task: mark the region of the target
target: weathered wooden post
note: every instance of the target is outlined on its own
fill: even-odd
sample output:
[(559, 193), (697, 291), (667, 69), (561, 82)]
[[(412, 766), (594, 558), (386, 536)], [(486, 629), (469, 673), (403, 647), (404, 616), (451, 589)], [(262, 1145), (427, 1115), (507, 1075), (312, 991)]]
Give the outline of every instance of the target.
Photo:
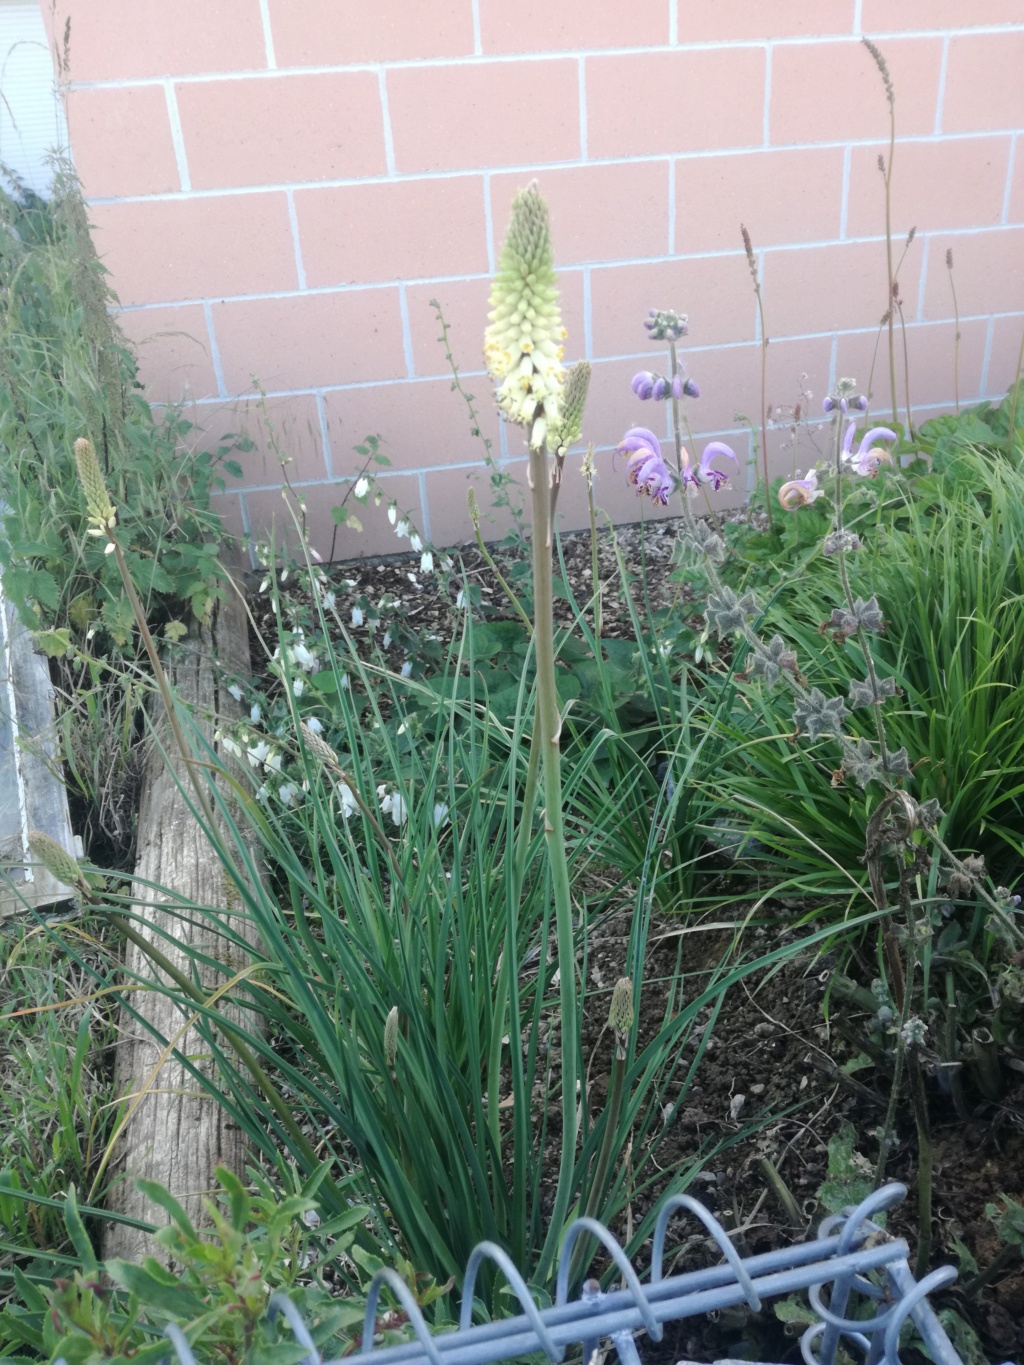
[[(198, 1086), (193, 1075), (175, 1058), (169, 1058), (149, 1084), (163, 1049), (152, 1033), (122, 1008), (116, 1064), (117, 1092), (128, 1098), (145, 1092), (117, 1141), (111, 1172), (115, 1179), (106, 1204), (115, 1211), (162, 1225), (167, 1217), (135, 1187), (139, 1177), (165, 1184), (194, 1219), (200, 1220), (202, 1196), (212, 1188), (215, 1167), (222, 1163), (241, 1175), (248, 1151), (245, 1138), (225, 1109)], [(160, 905), (165, 898), (148, 884), (155, 884), (183, 901), (223, 909), (225, 922), (255, 945), (253, 929), (236, 911), (236, 891), (178, 787), (189, 789), (189, 778), (171, 740), (165, 718), (154, 716), (166, 756), (153, 743), (145, 766), (133, 898), (147, 921), (136, 926), (186, 975), (193, 974), (188, 949), (200, 951), (234, 971), (245, 964), (210, 922), (191, 923)], [(247, 613), (240, 592), (229, 588), (227, 600), (218, 606), (211, 627), (195, 627), (176, 649), (166, 668), (173, 690), (211, 744), (218, 725), (239, 717), (239, 706), (220, 680), (224, 674), (249, 675)], [(175, 1037), (184, 1021), (181, 1009), (166, 994), (135, 992), (132, 1007), (166, 1040)], [(130, 1259), (155, 1252), (149, 1235), (121, 1224), (108, 1223), (104, 1237), (103, 1256)], [(213, 1077), (215, 1069), (199, 1030), (192, 1026), (176, 1045), (206, 1075)], [(130, 943), (126, 945), (125, 974), (131, 981), (159, 975), (142, 950)], [(225, 978), (212, 970), (201, 974), (200, 984), (210, 991)]]

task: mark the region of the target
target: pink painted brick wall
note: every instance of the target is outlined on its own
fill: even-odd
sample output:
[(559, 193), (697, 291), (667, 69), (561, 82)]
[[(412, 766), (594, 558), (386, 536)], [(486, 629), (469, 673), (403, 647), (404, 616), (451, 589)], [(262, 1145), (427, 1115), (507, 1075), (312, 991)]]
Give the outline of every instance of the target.
[[(689, 368), (704, 396), (690, 407), (696, 437), (727, 438), (749, 463), (737, 494), (751, 485), (749, 434), (739, 415), (758, 416), (760, 333), (739, 227), (752, 233), (767, 307), (769, 402), (790, 405), (809, 389), (817, 402), (840, 374), (867, 381), (886, 295), (883, 195), (877, 160), (888, 148), (887, 101), (861, 36), (878, 40), (895, 79), (898, 135), (893, 196), (894, 236), (918, 230), (899, 275), (911, 350), (911, 390), (919, 418), (952, 406), (954, 323), (945, 252), (953, 248), (961, 322), (960, 399), (995, 397), (1012, 381), (1024, 318), (1024, 16), (1021, 0), (828, 0), (410, 0), (59, 0), (42, 7), (57, 36), (71, 16), (70, 140), (105, 257), (154, 402), (184, 399), (209, 441), (246, 426), (258, 443), (223, 505), (234, 528), (263, 529), (280, 509), (280, 448), (322, 553), (331, 545), (331, 512), (354, 468), (351, 447), (376, 430), (393, 464), (381, 477), (388, 492), (436, 544), (467, 535), (466, 487), (477, 483), (486, 508), (487, 471), (458, 396), (451, 394), (431, 299), (442, 301), (458, 359), (498, 458), (522, 473), (522, 444), (493, 415), (480, 362), (488, 289), (514, 189), (537, 175), (551, 207), (570, 359), (586, 355), (595, 368), (585, 436), (601, 451), (598, 492), (617, 521), (640, 511), (610, 455), (625, 426), (665, 420), (628, 391), (632, 372), (655, 361), (640, 323), (649, 306), (671, 306), (690, 313)], [(341, 540), (343, 554), (400, 549), (383, 515), (366, 514), (367, 534)], [(560, 501), (563, 526), (583, 524), (583, 495), (571, 480)], [(777, 472), (794, 460), (780, 431), (769, 438)], [(888, 386), (875, 369), (876, 409), (885, 407)]]

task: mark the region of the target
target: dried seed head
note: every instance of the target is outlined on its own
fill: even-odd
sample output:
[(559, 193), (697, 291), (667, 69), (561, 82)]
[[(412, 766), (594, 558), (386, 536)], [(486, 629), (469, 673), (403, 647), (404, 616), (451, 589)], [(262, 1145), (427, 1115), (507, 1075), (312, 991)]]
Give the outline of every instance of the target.
[(622, 977), (616, 983), (612, 993), (608, 1024), (616, 1033), (625, 1034), (629, 1032), (634, 1021), (634, 1010), (632, 984), (630, 978)]
[(749, 231), (742, 223), (740, 229), (748, 265), (755, 287), (758, 288), (758, 277), (756, 260)]
[(894, 87), (885, 58), (877, 46), (869, 39), (864, 37), (862, 41), (874, 60), (882, 77), (890, 109), (894, 109)]
[(393, 1006), (386, 1017), (384, 1032), (384, 1049), (386, 1065), (389, 1069), (393, 1068), (397, 1056), (399, 1032), (399, 1012), (397, 1006)]
[(324, 763), (333, 768), (338, 769), (338, 759), (334, 750), (321, 736), (317, 734), (304, 722), (300, 722), (300, 727), (303, 740), (307, 750)]

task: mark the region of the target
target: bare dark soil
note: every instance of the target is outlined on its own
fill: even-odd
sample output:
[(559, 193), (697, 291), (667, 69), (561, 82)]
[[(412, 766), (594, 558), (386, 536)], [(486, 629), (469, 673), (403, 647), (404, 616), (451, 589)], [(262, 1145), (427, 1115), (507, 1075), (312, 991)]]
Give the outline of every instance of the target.
[[(827, 1173), (827, 1143), (847, 1124), (853, 1124), (865, 1173), (872, 1173), (887, 1099), (885, 1076), (870, 1069), (849, 1079), (838, 1070), (859, 1048), (857, 1011), (832, 1000), (826, 1023), (825, 996), (835, 961), (807, 954), (779, 970), (734, 987), (713, 1028), (703, 1060), (656, 1159), (667, 1176), (715, 1148), (691, 1188), (728, 1228), (741, 1254), (764, 1252), (810, 1236), (825, 1213), (817, 1197)], [(935, 1154), (932, 1266), (957, 1262), (961, 1243), (984, 1273), (1004, 1248), (984, 1210), (1002, 1194), (1024, 1202), (1024, 1076), (1012, 1071), (1002, 1100), (992, 1104), (969, 1090), (971, 1117), (964, 1123), (934, 1082), (930, 1102)], [(461, 570), (445, 595), (419, 569), (419, 556), (371, 557), (329, 569), (343, 619), (357, 600), (389, 598), (392, 610), (416, 631), (447, 636), (459, 586), (478, 585), (486, 615), (511, 615), (489, 565), (474, 545), (452, 552)], [(680, 1359), (742, 1358), (781, 1361), (799, 1359), (798, 1343), (768, 1309), (756, 1318), (744, 1310), (667, 1325), (663, 1344), (640, 1343), (646, 1365), (664, 1365)], [(936, 1307), (952, 1307), (973, 1326), (990, 1361), (1024, 1359), (1024, 1266), (1016, 1253), (986, 1287), (967, 1295), (971, 1271), (962, 1268), (960, 1282), (938, 1296)], [(617, 545), (626, 569), (653, 609), (686, 601), (685, 590), (669, 578), (675, 524), (664, 522), (648, 528), (620, 528)], [(652, 934), (641, 1004), (641, 1047), (653, 1036), (663, 1019), (667, 991), (679, 992), (679, 921), (667, 920)], [(888, 1223), (916, 1251), (916, 1135), (909, 1105), (898, 1114), (898, 1145), (889, 1162), (886, 1178), (904, 1181), (911, 1193)], [(599, 550), (605, 634), (626, 636), (633, 631), (611, 539), (604, 535)], [(628, 925), (615, 918), (594, 932), (589, 947), (590, 971), (610, 987), (623, 970)], [(689, 933), (686, 942), (686, 997), (692, 999), (728, 945), (720, 934)], [(564, 571), (581, 606), (593, 600), (590, 535), (563, 537)], [(592, 1108), (600, 1107), (610, 1041), (603, 1014), (585, 1021), (584, 1050), (595, 1057)], [(796, 1221), (772, 1192), (763, 1170), (766, 1161), (776, 1170), (800, 1209)], [(700, 1237), (690, 1239), (685, 1268), (716, 1261), (719, 1254)], [(780, 943), (785, 924), (741, 945), (746, 956), (759, 954)], [(633, 1219), (641, 1217), (657, 1191), (637, 1199)], [(555, 609), (565, 625), (572, 616), (563, 600)], [(863, 963), (864, 985), (875, 974)]]

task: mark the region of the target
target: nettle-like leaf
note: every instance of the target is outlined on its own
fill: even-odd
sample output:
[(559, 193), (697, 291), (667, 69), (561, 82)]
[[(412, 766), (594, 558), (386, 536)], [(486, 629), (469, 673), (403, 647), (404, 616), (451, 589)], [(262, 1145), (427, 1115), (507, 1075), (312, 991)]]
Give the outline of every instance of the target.
[(806, 735), (812, 742), (824, 736), (837, 736), (841, 733), (843, 725), (848, 713), (841, 697), (827, 698), (819, 689), (813, 688), (807, 696), (798, 700), (794, 709), (794, 718), (798, 731)]
[(695, 520), (691, 528), (684, 528), (683, 541), (686, 546), (716, 563), (725, 561), (725, 544), (722, 538), (705, 520)]
[(785, 642), (779, 634), (775, 635), (755, 653), (749, 671), (751, 676), (763, 678), (768, 685), (774, 685), (778, 680), (782, 669), (795, 674), (797, 662), (796, 653), (787, 647)]
[(859, 597), (855, 599), (851, 609), (846, 607), (834, 608), (827, 626), (840, 639), (845, 639), (855, 634), (861, 629), (876, 633), (884, 629), (885, 621), (876, 597), (874, 595), (866, 601)]
[(705, 616), (709, 627), (712, 631), (722, 637), (729, 635), (742, 628), (746, 619), (758, 611), (757, 601), (753, 593), (747, 592), (739, 599), (730, 587), (723, 586), (720, 590), (709, 595)]
[(897, 691), (894, 679), (890, 677), (876, 678), (877, 690), (870, 680), (851, 679), (849, 690), (849, 701), (851, 709), (875, 705), (881, 705), (885, 699), (895, 696)]
[(882, 765), (874, 747), (865, 737), (852, 741), (847, 741), (843, 746), (843, 772), (861, 787), (865, 787), (872, 781), (881, 779), (882, 773)]

